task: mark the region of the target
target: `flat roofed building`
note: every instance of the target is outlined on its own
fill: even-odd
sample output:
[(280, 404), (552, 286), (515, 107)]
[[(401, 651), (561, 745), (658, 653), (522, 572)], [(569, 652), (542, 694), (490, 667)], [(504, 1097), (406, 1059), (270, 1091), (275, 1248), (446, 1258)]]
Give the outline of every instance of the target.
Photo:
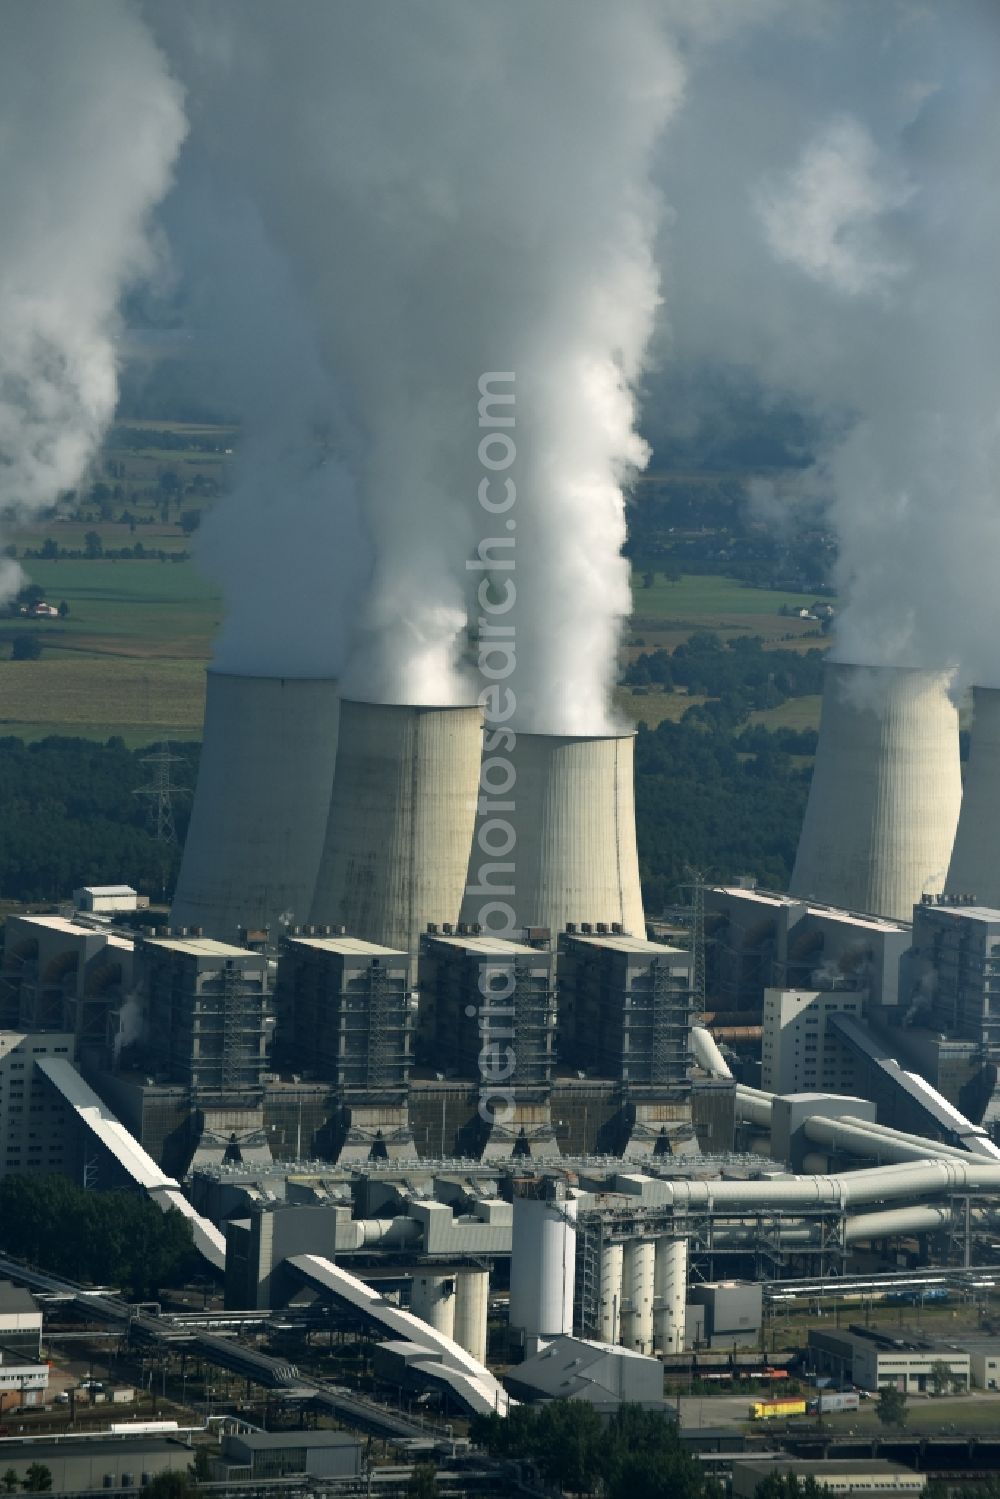
[(508, 1080), (516, 1087), (546, 1088), (551, 1084), (555, 1022), (554, 959), (547, 940), (539, 946), (472, 933), (425, 932), (421, 942), (420, 973), (421, 1006), (427, 1003), (429, 1020), (427, 1040), (443, 1070), (474, 1079), (483, 1073), (482, 1053), (512, 1054)]
[(410, 1065), (410, 1002), (407, 953), (353, 937), (292, 936), (285, 940), (279, 964), (278, 987), (282, 1016), (280, 1040), (283, 1053), (297, 1071), (333, 1082), (339, 1090), (406, 1092)]
[(850, 1092), (856, 1083), (856, 1062), (844, 1041), (828, 1021), (835, 1014), (862, 1019), (866, 994), (856, 989), (769, 989), (765, 989), (762, 1026), (762, 1087), (767, 1091), (784, 1094), (812, 1091), (833, 1092)]
[(265, 1066), (265, 1008), (268, 992), (267, 960), (263, 955), (206, 938), (176, 936), (143, 940), (137, 952), (138, 980), (146, 1005), (148, 1048), (158, 1078), (189, 1086), (200, 1101), (261, 1096)]
[(136, 890), (127, 885), (98, 886), (80, 887), (73, 891), (74, 903), (78, 910), (96, 913), (111, 913), (121, 911), (133, 911), (139, 908), (140, 899)]
[(74, 1114), (35, 1064), (40, 1057), (60, 1057), (69, 1061), (73, 1058), (74, 1038), (70, 1033), (55, 1031), (36, 1033), (0, 1030), (0, 1178), (6, 1174), (21, 1175), (48, 1172), (71, 1173), (74, 1127)]
[(110, 1058), (118, 1026), (117, 1015), (132, 983), (134, 952), (133, 940), (56, 915), (28, 916), (10, 915), (5, 923), (3, 971), (0, 981), (0, 1023), (24, 1030), (73, 1030), (78, 1048), (99, 1059)]
[(971, 1358), (962, 1348), (899, 1329), (896, 1336), (854, 1327), (850, 1331), (810, 1329), (808, 1335), (809, 1352), (819, 1373), (828, 1374), (842, 1383), (849, 1383), (873, 1392), (888, 1386), (909, 1394), (933, 1391), (935, 1366), (946, 1365), (954, 1389), (968, 1390), (971, 1380)]
[(348, 1432), (315, 1430), (310, 1432), (241, 1432), (224, 1436), (219, 1464), (228, 1481), (279, 1479), (301, 1474), (316, 1478), (358, 1476), (362, 1470), (362, 1447), (360, 1441)]
[(559, 937), (559, 1027), (561, 1059), (576, 1068), (633, 1085), (646, 1085), (688, 1095), (688, 1043), (692, 1006), (692, 958), (691, 953), (623, 933), (565, 931)]
[(0, 1280), (0, 1347), (33, 1358), (40, 1357), (42, 1338), (42, 1313), (30, 1291), (7, 1280)]
[(811, 1477), (821, 1486), (837, 1494), (909, 1495), (921, 1493), (927, 1484), (926, 1475), (884, 1459), (843, 1459), (836, 1456), (824, 1461), (774, 1457), (747, 1458), (735, 1456), (732, 1467), (732, 1499), (753, 1499), (760, 1484), (773, 1474), (782, 1477), (791, 1472), (801, 1481)]
[(136, 1438), (124, 1436), (93, 1437), (88, 1435), (51, 1440), (37, 1439), (5, 1442), (3, 1448), (3, 1471), (13, 1471), (22, 1487), (30, 1466), (37, 1463), (47, 1469), (51, 1476), (51, 1493), (56, 1494), (145, 1487), (158, 1473), (177, 1472), (187, 1475), (193, 1455), (191, 1446), (181, 1437), (144, 1435)]

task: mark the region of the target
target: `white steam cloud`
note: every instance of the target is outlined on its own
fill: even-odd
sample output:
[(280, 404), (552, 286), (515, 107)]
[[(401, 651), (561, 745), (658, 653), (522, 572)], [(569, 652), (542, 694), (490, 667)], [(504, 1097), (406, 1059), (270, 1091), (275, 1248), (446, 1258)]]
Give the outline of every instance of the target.
[[(837, 656), (864, 664), (960, 667), (965, 680), (1000, 683), (996, 646), (1000, 614), (993, 562), (1000, 546), (1000, 373), (1000, 279), (996, 272), (1000, 199), (993, 186), (1000, 149), (1000, 32), (995, 5), (973, 1), (958, 8), (843, 0), (789, 7), (777, 23), (693, 58), (691, 86), (660, 167), (660, 183), (674, 210), (664, 247), (671, 326), (666, 340), (673, 366), (714, 394), (734, 370), (759, 382), (765, 400), (806, 411), (818, 435), (815, 460), (792, 499), (822, 497), (839, 539), (838, 585), (846, 606), (838, 626)], [(706, 436), (721, 420), (715, 399), (703, 409)]]
[[(117, 397), (117, 308), (123, 289), (156, 267), (148, 216), (169, 185), (171, 166), (186, 129), (180, 94), (150, 36), (127, 4), (112, 0), (91, 8), (61, 0), (42, 6), (5, 1), (0, 52), (0, 197), (3, 219), (0, 231), (0, 510), (20, 520), (44, 510), (82, 480), (112, 417)], [(0, 598), (18, 587), (21, 571), (8, 560), (0, 573)]]
[[(634, 393), (659, 298), (653, 247), (658, 208), (648, 180), (652, 151), (681, 90), (681, 69), (652, 6), (583, 0), (472, 6), (459, 0), (355, 6), (244, 0), (239, 4), (149, 6), (148, 13), (188, 90), (194, 127), (179, 198), (193, 172), (226, 202), (251, 203), (260, 235), (287, 291), (279, 299), (313, 340), (300, 381), (294, 341), (271, 341), (272, 311), (263, 306), (229, 347), (260, 374), (258, 396), (245, 403), (246, 429), (271, 455), (261, 468), (244, 461), (237, 490), (212, 536), (213, 565), (225, 582), (231, 613), (219, 660), (231, 670), (259, 670), (300, 660), (303, 634), (322, 642), (328, 673), (341, 675), (345, 692), (382, 701), (462, 701), (477, 689), (464, 663), (478, 612), (466, 563), (497, 526), (478, 504), (478, 379), (487, 370), (516, 373), (516, 573), (517, 691), (521, 727), (595, 733), (606, 728), (621, 620), (629, 610), (622, 483), (647, 454), (635, 431)], [(270, 641), (236, 621), (234, 600), (247, 590), (246, 556), (254, 554)], [(310, 600), (290, 610), (289, 572), (280, 548), (287, 532), (304, 557), (303, 593), (320, 600), (329, 617), (317, 624)], [(250, 253), (226, 261), (227, 297), (249, 308), (247, 288), (263, 258), (252, 235)], [(331, 466), (316, 465), (302, 433), (306, 406), (325, 411)], [(246, 544), (228, 542), (236, 513)], [(326, 565), (327, 587), (316, 590), (315, 570)]]

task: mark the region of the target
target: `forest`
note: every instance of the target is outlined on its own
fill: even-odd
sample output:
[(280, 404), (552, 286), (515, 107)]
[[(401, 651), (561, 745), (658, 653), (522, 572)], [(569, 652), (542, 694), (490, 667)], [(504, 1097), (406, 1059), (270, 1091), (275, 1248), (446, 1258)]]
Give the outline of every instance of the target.
[[(735, 738), (728, 718), (713, 719), (713, 702), (689, 711), (682, 723), (663, 722), (654, 730), (640, 727), (636, 743), (637, 830), (647, 912), (655, 914), (679, 898), (691, 865), (715, 879), (750, 872), (763, 884), (783, 889), (789, 875), (811, 773), (797, 758), (814, 751), (815, 732), (748, 728)], [(128, 883), (155, 900), (169, 895), (175, 882), (197, 771), (199, 744), (187, 742), (172, 744), (176, 844), (158, 842), (154, 835), (153, 798), (139, 793), (151, 784), (152, 768), (143, 762), (149, 751), (128, 749), (119, 738), (100, 743), (86, 739), (53, 737), (28, 744), (13, 738), (0, 739), (0, 804), (3, 808), (3, 835), (0, 839), (0, 899), (40, 903), (67, 899), (80, 884)]]
[(182, 1285), (202, 1264), (193, 1247), (190, 1222), (175, 1210), (164, 1213), (152, 1202), (133, 1193), (84, 1191), (59, 1174), (25, 1176), (13, 1174), (0, 1178), (0, 1250), (76, 1282), (121, 1285), (135, 1300), (157, 1297), (160, 1287)]

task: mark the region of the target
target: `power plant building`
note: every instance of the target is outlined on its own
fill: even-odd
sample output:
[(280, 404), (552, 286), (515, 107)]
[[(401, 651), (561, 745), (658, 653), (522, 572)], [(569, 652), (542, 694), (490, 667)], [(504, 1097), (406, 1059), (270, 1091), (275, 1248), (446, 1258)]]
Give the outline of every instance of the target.
[(488, 1153), (557, 1153), (549, 1106), (554, 1060), (555, 1004), (555, 961), (546, 933), (534, 942), (514, 942), (460, 929), (456, 932), (429, 930), (422, 939), (420, 961), (421, 1008), (427, 1012), (426, 1049), (445, 1070), (480, 1082), (482, 1124), (497, 1111), (490, 1107), (490, 1098), (503, 1096), (510, 1104), (493, 1123), (486, 1147)]
[(1000, 846), (1000, 688), (973, 687), (973, 715), (962, 805), (945, 887), (948, 894), (972, 896), (978, 905), (1000, 908), (1000, 862), (997, 851)]
[(633, 1085), (653, 1087), (687, 1097), (688, 1037), (692, 1007), (691, 953), (618, 932), (595, 930), (587, 923), (582, 931), (568, 930), (559, 936), (560, 1056), (572, 1066)]
[[(514, 790), (502, 800), (513, 805), (501, 815), (514, 836), (507, 846), (496, 841), (488, 799), (478, 818), (468, 873), (468, 887), (462, 909), (462, 920), (470, 926), (478, 924), (511, 938), (525, 927), (547, 928), (557, 934), (570, 923), (603, 922), (638, 936), (646, 936), (636, 846), (633, 776), (633, 736), (592, 737), (519, 734), (509, 759), (515, 774)], [(512, 913), (507, 927), (502, 926), (498, 902)]]
[(149, 1052), (157, 1072), (164, 1080), (185, 1084), (200, 1101), (218, 1100), (220, 1105), (253, 1099), (259, 1102), (265, 1067), (265, 1006), (268, 990), (267, 959), (262, 955), (207, 938), (178, 935), (144, 940), (139, 951), (139, 976), (146, 1003)]
[(407, 1114), (407, 1093), (411, 1060), (411, 1007), (408, 954), (348, 936), (295, 935), (286, 939), (279, 963), (278, 984), (282, 1029), (278, 1039), (279, 1053), (303, 1076), (331, 1082), (341, 1111), (343, 1141), (337, 1158), (366, 1159), (373, 1154), (393, 1156), (414, 1154)]
[(839, 988), (820, 990), (770, 989), (765, 990), (762, 1033), (762, 1088), (772, 1093), (783, 1094), (815, 1092), (848, 1094), (856, 1084), (856, 1061), (836, 1029), (828, 1024), (832, 1015), (845, 1015), (861, 1020), (867, 995), (862, 991)]
[(422, 932), (430, 921), (458, 920), (464, 889), (478, 796), (482, 742), (482, 710), (477, 707), (441, 707), (377, 704), (345, 700), (341, 705), (339, 744), (334, 785), (310, 923), (340, 926), (353, 936), (416, 956)]
[(957, 710), (949, 694), (949, 675), (943, 672), (828, 663), (826, 670), (820, 728), (814, 773), (790, 886), (791, 896), (904, 922), (924, 893), (940, 893), (945, 887), (962, 797)]
[(339, 707), (336, 683), (330, 679), (253, 676), (208, 670), (203, 744), (197, 784), (170, 921), (174, 928), (200, 927), (209, 938), (236, 943), (244, 932), (269, 932), (274, 940), (294, 923), (308, 920), (321, 855), (337, 750)]

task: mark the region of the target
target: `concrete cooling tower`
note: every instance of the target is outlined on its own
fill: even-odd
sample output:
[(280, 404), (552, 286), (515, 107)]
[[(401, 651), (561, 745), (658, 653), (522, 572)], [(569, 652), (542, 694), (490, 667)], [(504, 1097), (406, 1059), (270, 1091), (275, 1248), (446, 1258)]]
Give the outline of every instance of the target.
[(973, 691), (973, 715), (969, 756), (962, 807), (945, 888), (951, 894), (973, 894), (980, 905), (993, 906), (1000, 904), (1000, 689), (975, 687)]
[(878, 668), (832, 663), (827, 665), (815, 768), (790, 887), (791, 895), (907, 922), (922, 893), (939, 893), (944, 885), (962, 798), (957, 711), (949, 696), (947, 675), (938, 671)]
[(342, 701), (339, 748), (324, 847), (310, 922), (343, 925), (350, 935), (415, 954), (428, 922), (456, 922), (461, 904), (476, 811), (482, 746), (482, 710), (477, 707), (435, 707)]
[[(517, 777), (510, 792), (493, 794), (499, 804), (513, 803), (513, 810), (492, 814), (488, 806), (478, 820), (461, 920), (476, 924), (487, 902), (506, 899), (515, 912), (516, 925), (549, 927), (554, 939), (570, 923), (619, 923), (630, 935), (646, 937), (638, 867), (634, 803), (634, 736), (588, 737), (519, 734), (509, 758)], [(508, 821), (516, 836), (511, 851), (494, 853), (496, 830), (487, 826), (497, 815)], [(513, 896), (496, 896), (490, 891), (498, 885), (514, 886)], [(503, 873), (503, 864), (513, 865), (513, 873)], [(489, 871), (489, 864), (500, 864), (500, 870)]]
[(327, 679), (262, 677), (208, 671), (203, 745), (198, 780), (171, 916), (172, 926), (199, 926), (208, 937), (235, 942), (238, 928), (280, 930), (281, 918), (301, 922), (308, 916), (319, 865), (337, 746), (339, 704), (335, 682)]

